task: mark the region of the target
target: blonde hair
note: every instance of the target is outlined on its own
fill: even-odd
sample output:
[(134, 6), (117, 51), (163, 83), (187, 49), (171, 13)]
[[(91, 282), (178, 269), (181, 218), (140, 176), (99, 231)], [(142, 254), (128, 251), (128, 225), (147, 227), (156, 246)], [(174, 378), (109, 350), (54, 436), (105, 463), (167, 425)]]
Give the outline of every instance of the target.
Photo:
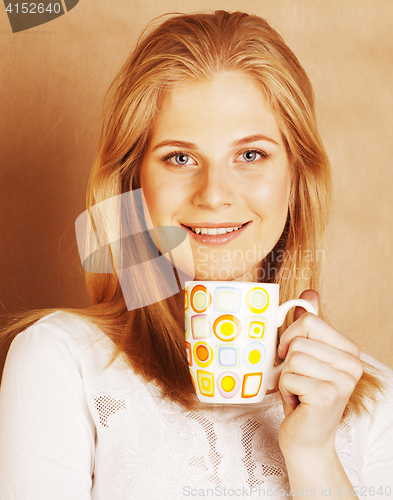
[[(281, 238), (261, 264), (265, 273), (265, 281), (280, 283), (281, 301), (299, 296), (305, 288), (319, 289), (321, 262), (316, 258), (329, 217), (331, 189), (331, 178), (329, 162), (318, 132), (315, 116), (313, 89), (304, 69), (278, 33), (262, 18), (244, 13), (219, 10), (212, 13), (174, 15), (144, 33), (108, 90), (104, 119), (97, 153), (89, 183), (87, 202), (88, 208), (109, 198), (139, 188), (139, 170), (154, 121), (166, 92), (185, 80), (200, 81), (222, 71), (235, 71), (251, 77), (261, 90), (274, 112), (293, 166), (293, 176), (287, 222)], [(194, 409), (196, 404), (184, 349), (184, 296), (181, 292), (171, 297), (132, 311), (127, 309), (116, 273), (108, 274), (86, 272), (88, 291), (96, 305), (90, 309), (75, 311), (93, 320), (117, 345), (116, 354), (125, 353), (134, 369), (148, 381), (155, 381), (162, 389), (163, 395)], [(375, 397), (382, 385), (370, 370), (364, 372), (345, 410), (359, 412), (366, 409), (366, 399)], [(140, 287), (149, 286), (160, 296), (160, 284), (167, 279), (165, 272), (151, 263), (143, 284), (134, 287), (133, 293), (137, 294)], [(36, 314), (18, 323), (19, 328), (37, 320)]]

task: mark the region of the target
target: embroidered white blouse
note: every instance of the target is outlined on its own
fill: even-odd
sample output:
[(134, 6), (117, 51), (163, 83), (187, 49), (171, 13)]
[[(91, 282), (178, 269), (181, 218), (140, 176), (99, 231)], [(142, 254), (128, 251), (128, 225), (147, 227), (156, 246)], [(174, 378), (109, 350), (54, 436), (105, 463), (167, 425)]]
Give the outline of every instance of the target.
[[(7, 358), (0, 394), (0, 500), (173, 500), (187, 498), (290, 498), (290, 488), (283, 456), (278, 443), (278, 429), (284, 416), (279, 394), (268, 394), (260, 405), (212, 406), (197, 413), (189, 412), (160, 397), (159, 390), (136, 375), (122, 357), (108, 367), (114, 345), (110, 339), (90, 323), (75, 315), (59, 311), (43, 318), (14, 339)], [(382, 369), (388, 385), (385, 395), (369, 415), (349, 419), (339, 427), (336, 438), (336, 448), (342, 464), (353, 486), (358, 488), (359, 498), (393, 498), (393, 371), (364, 354), (365, 359)], [(292, 492), (294, 496), (301, 496), (301, 492)]]

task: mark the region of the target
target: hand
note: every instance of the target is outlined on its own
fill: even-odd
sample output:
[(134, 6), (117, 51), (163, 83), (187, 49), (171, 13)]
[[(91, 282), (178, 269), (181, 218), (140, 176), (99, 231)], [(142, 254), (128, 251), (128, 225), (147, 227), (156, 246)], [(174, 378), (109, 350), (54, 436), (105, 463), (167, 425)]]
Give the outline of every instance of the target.
[[(307, 312), (298, 306), (295, 311), (295, 321), (282, 335), (278, 351), (280, 358), (285, 359), (279, 382), (279, 390), (282, 397), (285, 416), (279, 431), (279, 439), (284, 455), (297, 456), (306, 452), (319, 456), (323, 450), (333, 451), (335, 435), (348, 400), (363, 372), (362, 364), (359, 358), (359, 350), (354, 342), (334, 329), (317, 316)], [(307, 290), (299, 297), (309, 301), (318, 309), (319, 300), (318, 293), (313, 290)]]

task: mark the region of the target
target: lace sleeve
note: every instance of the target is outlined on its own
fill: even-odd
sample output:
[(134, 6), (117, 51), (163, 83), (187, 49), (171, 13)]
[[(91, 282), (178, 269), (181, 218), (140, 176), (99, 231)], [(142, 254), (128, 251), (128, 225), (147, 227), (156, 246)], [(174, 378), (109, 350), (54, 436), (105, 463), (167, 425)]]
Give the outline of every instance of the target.
[(0, 447), (0, 498), (18, 500), (87, 500), (91, 498), (90, 494), (94, 461), (94, 450), (95, 428), (86, 404), (82, 378), (76, 361), (65, 342), (56, 333), (39, 322), (15, 337), (8, 354), (0, 393), (0, 426), (1, 430)]
[(393, 497), (393, 370), (367, 356), (366, 360), (378, 368), (382, 374), (386, 387), (383, 395), (372, 408), (368, 433), (368, 453), (364, 475), (364, 491), (366, 498), (386, 498)]

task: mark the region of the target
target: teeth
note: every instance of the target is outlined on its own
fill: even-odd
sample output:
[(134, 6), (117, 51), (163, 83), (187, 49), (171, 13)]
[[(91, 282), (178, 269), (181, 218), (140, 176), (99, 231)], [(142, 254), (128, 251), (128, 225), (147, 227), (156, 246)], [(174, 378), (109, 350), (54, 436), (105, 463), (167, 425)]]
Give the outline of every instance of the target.
[(237, 226), (239, 227), (223, 228), (191, 228), (193, 232), (197, 234), (208, 235), (219, 235), (238, 230), (238, 229), (243, 226)]

